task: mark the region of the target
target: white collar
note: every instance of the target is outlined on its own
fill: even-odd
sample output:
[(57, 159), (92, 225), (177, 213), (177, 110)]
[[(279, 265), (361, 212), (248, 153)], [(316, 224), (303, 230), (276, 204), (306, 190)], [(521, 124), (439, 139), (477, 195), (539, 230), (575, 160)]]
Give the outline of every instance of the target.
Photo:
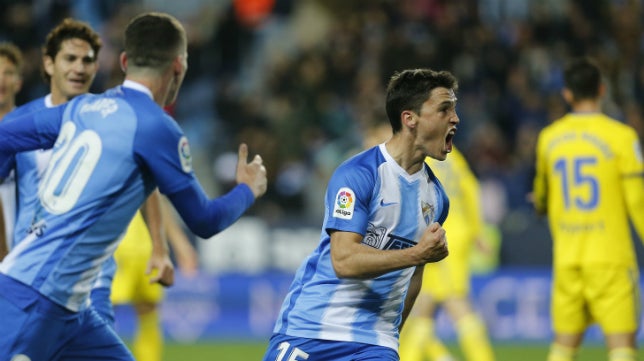
[(50, 93), (45, 96), (44, 101), (46, 108), (50, 108), (54, 107), (52, 100), (52, 94)]
[(140, 83), (130, 80), (126, 79), (123, 83), (123, 87), (129, 88), (142, 92), (146, 94), (153, 100), (153, 96), (151, 90), (144, 85)]

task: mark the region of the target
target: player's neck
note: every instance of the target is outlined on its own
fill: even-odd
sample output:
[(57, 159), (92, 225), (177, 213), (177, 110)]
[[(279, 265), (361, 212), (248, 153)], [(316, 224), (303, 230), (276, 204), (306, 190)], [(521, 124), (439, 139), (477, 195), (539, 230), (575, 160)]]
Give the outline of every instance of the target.
[(2, 120), (5, 116), (7, 114), (13, 110), (15, 106), (15, 102), (8, 102), (4, 104), (0, 104), (0, 121), (2, 121)]
[(163, 75), (159, 75), (155, 74), (155, 76), (145, 76), (127, 75), (126, 80), (134, 81), (144, 86), (149, 89), (152, 94), (153, 99), (155, 103), (162, 107), (166, 105), (166, 100), (168, 93), (169, 86), (168, 82), (163, 77)]
[(582, 100), (575, 103), (571, 105), (571, 108), (574, 113), (588, 113), (601, 112), (601, 106), (599, 101), (593, 100)]
[(422, 167), (425, 156), (418, 156), (413, 147), (409, 145), (414, 143), (404, 138), (403, 139), (402, 134), (398, 133), (385, 143), (387, 151), (400, 167), (404, 169), (409, 174), (416, 174)]
[(51, 91), (51, 103), (53, 106), (57, 106), (65, 103), (69, 101), (71, 99), (61, 93), (54, 88), (52, 88)]

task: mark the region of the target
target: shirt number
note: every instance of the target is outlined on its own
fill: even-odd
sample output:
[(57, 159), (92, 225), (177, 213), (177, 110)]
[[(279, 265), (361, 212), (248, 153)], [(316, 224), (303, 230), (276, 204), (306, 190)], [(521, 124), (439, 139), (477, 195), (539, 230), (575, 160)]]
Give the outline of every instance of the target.
[(282, 342), (278, 347), (280, 352), (277, 357), (275, 361), (295, 361), (308, 360), (309, 354), (296, 347), (291, 350), (287, 359), (284, 358), (288, 352), (291, 346), (289, 342)]
[[(592, 172), (593, 167), (598, 163), (596, 157), (579, 157), (574, 159), (559, 158), (554, 165), (555, 172), (560, 176), (565, 208), (568, 209), (573, 206), (581, 210), (591, 210), (597, 207), (599, 199), (599, 182)], [(582, 197), (578, 194), (587, 188), (587, 197)]]
[(69, 211), (77, 202), (99, 160), (102, 150), (102, 141), (96, 132), (89, 130), (82, 131), (75, 137), (76, 127), (72, 122), (66, 122), (61, 129), (50, 163), (39, 186), (39, 195), (42, 203), (46, 210), (53, 214), (61, 214)]

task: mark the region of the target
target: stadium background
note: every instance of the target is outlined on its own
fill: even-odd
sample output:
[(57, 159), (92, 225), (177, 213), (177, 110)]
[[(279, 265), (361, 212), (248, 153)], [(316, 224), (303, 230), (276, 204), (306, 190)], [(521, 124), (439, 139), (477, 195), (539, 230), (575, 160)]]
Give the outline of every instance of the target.
[[(48, 92), (40, 77), (41, 45), (47, 32), (67, 15), (89, 22), (100, 34), (105, 44), (99, 56), (100, 70), (92, 90), (96, 92), (119, 83), (123, 78), (117, 62), (123, 30), (130, 17), (143, 10), (167, 11), (182, 20), (189, 37), (189, 71), (173, 112), (190, 139), (196, 172), (210, 195), (221, 194), (232, 186), (237, 143), (244, 141), (265, 160), (269, 175), (269, 191), (238, 224), (209, 241), (193, 239), (201, 254), (202, 272), (194, 279), (180, 279), (168, 293), (163, 308), (164, 329), (169, 340), (179, 345), (189, 344), (250, 342), (261, 347), (270, 335), (271, 325), (294, 269), (318, 241), (325, 181), (338, 163), (364, 146), (384, 118), (384, 88), (394, 70), (418, 66), (451, 70), (460, 80), (458, 111), (462, 123), (454, 143), (461, 148), (481, 182), (484, 210), (492, 253), (475, 258), (478, 274), (474, 281), (474, 296), (497, 346), (537, 345), (541, 354), (550, 336), (548, 310), (551, 242), (544, 219), (537, 218), (525, 198), (531, 187), (535, 139), (539, 129), (567, 111), (559, 94), (562, 63), (571, 56), (594, 55), (602, 64), (610, 90), (604, 107), (608, 114), (635, 127), (643, 140), (644, 73), (641, 0), (350, 0), (189, 0), (175, 1), (153, 0), (0, 0), (0, 40), (12, 41), (25, 52), (25, 84), (18, 98), (18, 105)], [(127, 338), (133, 328), (130, 310), (118, 309), (119, 331)], [(453, 341), (453, 332), (442, 315), (438, 324), (442, 336)], [(601, 340), (596, 329), (588, 333), (591, 345)], [(643, 261), (641, 244), (637, 242), (638, 260)]]

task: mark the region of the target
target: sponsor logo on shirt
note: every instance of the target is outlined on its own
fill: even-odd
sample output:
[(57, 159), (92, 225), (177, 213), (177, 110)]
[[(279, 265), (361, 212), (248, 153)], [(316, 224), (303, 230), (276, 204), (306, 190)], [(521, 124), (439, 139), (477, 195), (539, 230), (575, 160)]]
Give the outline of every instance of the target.
[(412, 247), (417, 243), (413, 241), (402, 237), (390, 234), (389, 235), (387, 244), (386, 244), (383, 249), (386, 250), (398, 250)]
[(184, 136), (179, 139), (178, 148), (179, 157), (183, 171), (187, 173), (192, 172), (192, 161), (190, 149), (189, 144), (187, 138)]
[(352, 219), (354, 211), (355, 201), (354, 192), (350, 188), (342, 187), (338, 192), (336, 196), (336, 200), (334, 206), (333, 217), (344, 219)]
[(381, 246), (386, 233), (386, 227), (376, 227), (373, 223), (368, 223), (366, 234), (362, 242), (364, 244), (372, 247), (378, 249), (380, 249)]
[(99, 112), (104, 119), (108, 115), (117, 111), (118, 110), (118, 106), (115, 100), (111, 99), (99, 99), (93, 102), (83, 104), (80, 109), (80, 113), (93, 112)]
[(41, 220), (39, 221), (34, 223), (30, 225), (27, 231), (28, 234), (33, 234), (38, 237), (42, 236), (47, 226), (44, 221), (45, 220)]

